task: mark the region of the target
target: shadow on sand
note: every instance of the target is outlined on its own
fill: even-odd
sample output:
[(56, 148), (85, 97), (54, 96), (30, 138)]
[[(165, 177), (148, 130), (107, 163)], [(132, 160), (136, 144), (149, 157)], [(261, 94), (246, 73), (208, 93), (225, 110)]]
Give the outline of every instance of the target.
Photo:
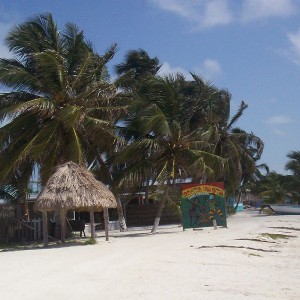
[[(91, 243), (91, 237), (75, 237), (68, 239), (67, 238), (64, 244), (60, 241), (55, 241), (49, 242), (48, 246), (45, 246), (41, 243), (16, 244), (0, 245), (0, 253), (5, 252), (31, 250), (55, 249), (71, 247), (78, 246), (85, 246), (93, 244), (98, 244), (105, 241), (105, 231), (96, 231), (96, 243)], [(151, 226), (139, 227), (133, 227), (124, 232), (116, 231), (111, 231), (108, 237), (115, 239), (129, 237), (133, 237), (131, 238), (150, 236), (160, 235), (177, 234), (178, 232), (182, 232), (182, 227), (179, 225), (174, 225), (172, 226), (162, 226), (162, 228), (159, 228), (158, 232), (154, 234), (151, 233)], [(171, 231), (167, 229), (173, 229), (178, 227), (178, 231)]]
[(41, 243), (36, 243), (21, 245), (19, 244), (5, 245), (1, 248), (0, 246), (0, 253), (3, 252), (21, 251), (28, 250), (42, 250), (47, 249), (47, 250), (51, 249), (64, 248), (78, 246), (84, 246), (90, 244), (86, 242), (91, 238), (80, 238), (80, 240), (73, 240), (75, 239), (70, 240), (66, 239), (65, 244), (60, 241), (51, 242), (46, 246), (45, 246)]

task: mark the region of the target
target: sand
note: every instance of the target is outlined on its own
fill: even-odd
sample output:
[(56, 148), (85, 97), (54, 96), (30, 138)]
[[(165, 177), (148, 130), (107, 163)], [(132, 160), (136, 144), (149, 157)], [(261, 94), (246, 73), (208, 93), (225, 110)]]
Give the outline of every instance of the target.
[[(149, 234), (150, 228), (133, 228), (125, 233), (113, 231), (109, 242), (105, 242), (102, 234), (97, 238), (98, 244), (94, 245), (55, 247), (16, 251), (0, 252), (0, 300), (23, 299), (37, 300), (44, 299), (85, 299), (213, 299), (300, 299), (300, 216), (276, 216), (258, 215), (258, 211), (244, 211), (228, 218), (228, 228), (207, 228), (195, 231), (189, 229), (184, 231), (177, 225), (161, 226), (157, 235)], [(271, 233), (292, 236), (286, 239), (273, 239), (263, 233)]]

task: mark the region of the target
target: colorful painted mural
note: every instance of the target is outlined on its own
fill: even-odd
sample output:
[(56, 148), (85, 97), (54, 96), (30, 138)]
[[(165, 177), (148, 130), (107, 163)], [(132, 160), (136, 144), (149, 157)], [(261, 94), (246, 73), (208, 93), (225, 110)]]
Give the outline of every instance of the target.
[(198, 184), (183, 184), (181, 188), (182, 192), (181, 204), (182, 220), (183, 229), (188, 228), (206, 227), (213, 226), (213, 221), (216, 220), (217, 225), (227, 227), (226, 218), (226, 211), (224, 195), (224, 184), (220, 182), (212, 182), (214, 183)]

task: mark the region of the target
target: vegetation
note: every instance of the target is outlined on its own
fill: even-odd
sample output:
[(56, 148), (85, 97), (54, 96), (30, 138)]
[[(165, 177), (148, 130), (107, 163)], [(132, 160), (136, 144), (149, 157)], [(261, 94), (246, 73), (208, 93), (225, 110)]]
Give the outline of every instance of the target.
[(286, 165), (286, 170), (292, 173), (289, 175), (285, 175), (279, 174), (275, 172), (270, 172), (265, 175), (267, 176), (258, 176), (258, 181), (252, 185), (248, 185), (248, 187), (254, 194), (258, 195), (263, 198), (265, 203), (300, 203), (300, 172), (299, 174), (300, 166), (300, 151), (291, 151), (287, 156), (289, 159)]
[(97, 240), (96, 242), (95, 238), (90, 238), (86, 240), (86, 242), (85, 240), (83, 244), (86, 245), (93, 245), (97, 244)]
[(112, 84), (106, 65), (114, 56), (117, 47), (114, 43), (103, 56), (95, 52), (90, 42), (86, 40), (83, 33), (75, 24), (67, 23), (60, 32), (50, 13), (39, 15), (12, 29), (6, 39), (6, 45), (14, 55), (14, 59), (0, 59), (0, 84), (10, 91), (0, 94), (0, 122), (7, 121), (0, 130), (0, 184), (7, 197), (25, 194), (28, 182), (34, 171), (38, 173), (43, 185), (57, 166), (67, 161), (72, 161), (90, 168), (99, 180), (110, 186), (118, 201), (118, 210), (121, 229), (127, 230), (119, 195), (127, 191), (138, 191), (141, 187), (145, 188), (147, 198), (150, 185), (157, 184), (162, 190), (159, 207), (152, 232), (156, 232), (165, 203), (171, 199), (176, 183), (189, 179), (193, 182), (205, 182), (209, 180), (224, 181), (227, 195), (235, 194), (239, 198), (248, 188), (275, 201), (283, 201), (286, 193), (292, 189), (293, 197), (299, 197), (300, 152), (290, 152), (287, 167), (292, 173), (287, 184), (273, 172), (263, 178), (258, 169), (267, 166), (258, 164), (265, 144), (259, 137), (234, 126), (247, 108), (247, 104), (242, 101), (239, 110), (231, 117), (230, 112), (231, 94), (223, 89), (219, 89), (196, 74), (192, 74), (192, 80), (187, 80), (181, 75), (161, 77), (157, 74), (161, 66), (158, 57), (151, 58), (144, 49), (128, 51), (123, 63), (116, 65), (117, 79)]
[(284, 234), (270, 233), (265, 233), (261, 234), (261, 236), (266, 237), (268, 237), (274, 240), (281, 239), (287, 239), (293, 237), (297, 237), (295, 236), (288, 235)]

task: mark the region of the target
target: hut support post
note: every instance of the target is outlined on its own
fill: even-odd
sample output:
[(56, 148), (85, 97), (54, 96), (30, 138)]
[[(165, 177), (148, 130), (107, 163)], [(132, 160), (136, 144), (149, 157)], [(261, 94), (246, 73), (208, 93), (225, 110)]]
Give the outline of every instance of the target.
[(42, 215), (43, 231), (43, 240), (44, 246), (47, 246), (48, 244), (48, 224), (47, 215), (47, 211), (42, 211)]
[(91, 210), (90, 213), (90, 218), (91, 234), (91, 238), (93, 238), (94, 240), (95, 236), (95, 229), (94, 214), (94, 210)]
[(65, 218), (66, 216), (65, 211), (66, 210), (62, 209), (60, 211), (60, 218), (61, 234), (61, 240), (63, 244), (65, 242), (66, 230), (65, 225), (66, 223)]
[(104, 225), (105, 227), (105, 237), (106, 241), (109, 241), (108, 228), (108, 222), (109, 218), (108, 213), (108, 208), (103, 208)]

